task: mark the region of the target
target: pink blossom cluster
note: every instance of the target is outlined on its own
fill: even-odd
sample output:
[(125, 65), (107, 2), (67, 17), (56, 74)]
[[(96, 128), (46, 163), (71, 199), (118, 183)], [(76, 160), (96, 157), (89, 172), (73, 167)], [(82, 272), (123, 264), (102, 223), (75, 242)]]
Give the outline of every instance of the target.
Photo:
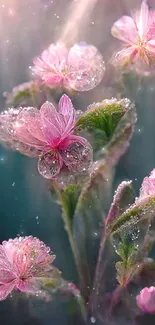
[(40, 58), (39, 57), (34, 60), (34, 67), (32, 67), (33, 73), (37, 76), (43, 81), (45, 85), (51, 88), (55, 87), (62, 86), (69, 89), (73, 89), (77, 91), (87, 91), (92, 89), (98, 85), (101, 81), (103, 77), (105, 70), (105, 64), (102, 56), (97, 49), (97, 48), (92, 45), (89, 45), (83, 42), (81, 42), (68, 49), (64, 45), (60, 44), (51, 44), (48, 49), (43, 51)]
[(50, 248), (46, 246), (43, 242), (36, 238), (31, 236), (27, 237), (19, 237), (5, 241), (0, 246), (0, 300), (6, 299), (9, 294), (15, 289), (29, 294), (39, 294), (41, 286), (42, 281), (51, 275), (52, 277), (52, 272), (53, 268), (52, 263), (55, 258), (55, 256), (50, 253)]
[(123, 41), (124, 45), (123, 49), (116, 53), (114, 60), (115, 65), (125, 65), (123, 66), (129, 65), (133, 63), (135, 64), (135, 68), (140, 71), (145, 71), (150, 66), (155, 66), (155, 11), (149, 9), (146, 0), (143, 0), (141, 6), (140, 10), (136, 10), (132, 13), (132, 17), (128, 16), (123, 16), (113, 24), (111, 31), (113, 36), (119, 39), (119, 40)]

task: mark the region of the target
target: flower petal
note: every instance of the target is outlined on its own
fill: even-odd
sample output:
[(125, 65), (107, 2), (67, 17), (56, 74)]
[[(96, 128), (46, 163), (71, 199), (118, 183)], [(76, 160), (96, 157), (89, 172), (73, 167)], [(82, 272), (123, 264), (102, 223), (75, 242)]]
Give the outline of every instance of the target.
[(55, 178), (58, 173), (59, 173), (61, 168), (63, 164), (62, 160), (60, 156), (61, 155), (50, 154), (52, 153), (47, 153), (45, 154), (39, 158), (38, 165), (38, 170), (39, 172), (44, 178), (51, 179)]
[(143, 288), (140, 293), (136, 298), (137, 304), (144, 312), (152, 314), (153, 313), (155, 313), (155, 287), (151, 286), (153, 287), (148, 288), (148, 287)]
[(135, 43), (137, 39), (138, 33), (134, 21), (131, 17), (127, 16), (123, 16), (113, 24), (111, 31), (112, 35), (120, 40), (124, 41), (124, 42), (129, 44), (130, 45), (136, 44)]
[(147, 196), (151, 196), (154, 195), (155, 197), (155, 179), (151, 179), (150, 177), (145, 177), (143, 181), (142, 186), (140, 192), (140, 198), (143, 198)]
[(28, 130), (32, 136), (33, 136), (37, 139), (45, 143), (46, 142), (45, 139), (44, 135), (42, 131), (41, 116), (40, 112), (36, 109), (34, 109), (29, 116), (28, 118), (27, 116), (28, 127), (27, 125), (28, 129)]
[(146, 0), (143, 0), (141, 6), (140, 10), (137, 10), (134, 15), (134, 19), (136, 23), (139, 33), (140, 38), (141, 40), (144, 39), (148, 31), (149, 25), (148, 26), (149, 20), (149, 11), (148, 7), (147, 2)]
[(7, 268), (7, 269), (3, 267), (0, 267), (0, 284), (4, 284), (9, 282), (15, 279), (16, 277), (12, 270), (10, 269), (12, 268)]
[(60, 100), (58, 105), (59, 111), (59, 113), (62, 114), (64, 120), (65, 128), (62, 137), (64, 137), (68, 135), (71, 131), (73, 128), (75, 124), (75, 119), (74, 108), (72, 104), (71, 100), (67, 95), (63, 95)]
[[(39, 132), (39, 126), (40, 125), (36, 126), (35, 130), (31, 127), (33, 119), (34, 118), (36, 123), (38, 123), (38, 116), (36, 121), (36, 115), (38, 115), (35, 108), (31, 107), (24, 107), (26, 108), (22, 108), (18, 115), (16, 120), (13, 126), (14, 126), (14, 134), (16, 138), (20, 141), (25, 143), (31, 146), (37, 147), (38, 149), (43, 147), (46, 144), (45, 139), (41, 130)], [(29, 128), (29, 126), (31, 131), (30, 133)], [(39, 139), (38, 137), (39, 135)]]
[(87, 140), (79, 136), (76, 136), (72, 135), (67, 138), (61, 144), (60, 150), (59, 151), (64, 162), (67, 167), (72, 171), (78, 172), (82, 172), (89, 168), (90, 168), (93, 158), (93, 151), (91, 146)]
[(26, 293), (35, 294), (39, 292), (39, 286), (37, 286), (37, 281), (34, 280), (36, 279), (31, 280), (33, 279), (29, 279), (27, 280), (23, 280), (25, 281), (20, 280), (17, 285), (17, 287), (16, 285), (17, 289), (21, 291)]
[(47, 54), (45, 55), (44, 51), (42, 55), (42, 59), (46, 62), (48, 62), (46, 63), (52, 66), (50, 67), (54, 66), (57, 70), (58, 69), (60, 65), (60, 67), (64, 67), (66, 64), (68, 52), (68, 49), (63, 46), (62, 46), (59, 44), (51, 44), (48, 49), (48, 57)]
[(134, 47), (130, 46), (130, 47), (125, 48), (120, 51), (116, 53), (112, 60), (113, 60), (113, 64), (115, 65), (119, 65), (126, 66), (131, 64), (132, 62), (132, 61), (137, 53), (137, 52)]
[(16, 279), (15, 281), (11, 281), (10, 283), (3, 285), (0, 286), (0, 301), (5, 300), (10, 293), (12, 292), (16, 285)]
[(51, 103), (47, 102), (43, 104), (40, 110), (42, 122), (43, 124), (43, 133), (48, 143), (53, 147), (57, 146), (57, 145), (59, 142), (65, 126), (64, 123), (62, 116), (57, 112), (55, 108)]
[(154, 58), (155, 54), (155, 38), (153, 41), (153, 39), (149, 41), (148, 40), (147, 47), (147, 51), (151, 52), (150, 53), (150, 56), (151, 54)]
[(57, 85), (62, 83), (64, 78), (63, 73), (62, 74), (63, 69), (66, 69), (68, 51), (69, 50), (59, 44), (53, 45), (55, 44), (51, 44), (47, 50), (43, 51), (42, 55), (41, 53), (41, 58), (38, 58), (34, 60), (34, 65), (35, 65), (32, 69), (35, 74), (41, 77), (43, 81), (45, 81), (48, 86), (51, 87), (56, 87)]

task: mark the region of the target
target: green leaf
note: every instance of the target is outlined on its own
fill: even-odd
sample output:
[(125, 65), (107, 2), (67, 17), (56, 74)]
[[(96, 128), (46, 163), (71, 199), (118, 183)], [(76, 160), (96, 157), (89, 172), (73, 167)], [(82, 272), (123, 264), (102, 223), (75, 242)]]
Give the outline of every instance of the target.
[(123, 242), (120, 243), (118, 254), (121, 258), (124, 263), (126, 263), (133, 252), (137, 251), (136, 250), (135, 244), (129, 240), (128, 236), (126, 236)]
[(149, 201), (145, 202), (147, 203), (143, 205), (134, 205), (119, 217), (114, 223), (112, 227), (111, 234), (118, 232), (116, 231), (121, 231), (121, 228), (127, 224), (133, 223), (143, 218), (144, 216), (144, 219), (147, 215), (147, 219), (150, 220), (152, 219), (154, 215), (155, 205), (155, 198), (150, 198)]
[(57, 183), (56, 182), (52, 182), (50, 189), (52, 196), (54, 196), (58, 203), (61, 205), (63, 213), (64, 214), (66, 215), (69, 221), (72, 229), (72, 224), (74, 216), (75, 211), (79, 197), (81, 192), (81, 188), (80, 185), (69, 185), (63, 189), (64, 188), (59, 187)]
[(65, 189), (61, 191), (62, 198), (63, 208), (68, 216), (70, 221), (72, 222), (73, 220), (74, 215), (76, 207), (79, 197), (81, 190), (80, 186), (74, 185), (70, 185), (72, 186), (69, 186)]
[(151, 198), (148, 202), (138, 207), (136, 206), (132, 207), (125, 213), (115, 222), (113, 226), (111, 239), (115, 250), (117, 254), (121, 257), (122, 261), (116, 264), (117, 272), (117, 279), (121, 285), (125, 286), (132, 280), (133, 276), (140, 272), (140, 268), (148, 254), (155, 240), (155, 236), (152, 234), (153, 232), (152, 228), (154, 223), (155, 199)]
[[(117, 252), (117, 254), (121, 257), (122, 261), (116, 263), (116, 267), (117, 273), (116, 277), (120, 285), (124, 287), (128, 284), (133, 277), (138, 270), (139, 272), (140, 261), (139, 257), (136, 254), (138, 250), (138, 247), (135, 242), (134, 242), (130, 240), (130, 236), (127, 234), (120, 243), (119, 248)], [(136, 260), (135, 258), (136, 255)]]
[(116, 191), (114, 196), (113, 201), (110, 208), (106, 221), (106, 225), (107, 229), (108, 230), (111, 225), (123, 212), (127, 210), (132, 202), (134, 197), (132, 183), (131, 181), (125, 182), (127, 181), (123, 181), (118, 187)]
[(83, 116), (77, 121), (76, 126), (80, 127), (81, 129), (85, 129), (91, 132), (93, 129), (97, 129), (105, 132), (106, 136), (109, 138), (113, 133), (116, 127), (116, 126), (125, 112), (125, 107), (121, 104), (124, 103), (120, 101), (114, 100), (104, 100), (103, 102), (91, 105)]
[(100, 103), (90, 105), (84, 115), (77, 121), (76, 125), (77, 129), (85, 130), (92, 134), (95, 146), (95, 149), (99, 149), (108, 143), (114, 133), (115, 129), (123, 115), (124, 115), (126, 111), (126, 107), (130, 104), (128, 100), (122, 100), (118, 101), (117, 99), (112, 99), (110, 100), (104, 100)]
[(135, 264), (127, 266), (125, 266), (123, 262), (118, 262), (116, 263), (116, 267), (117, 273), (116, 278), (121, 286), (124, 287), (128, 286), (127, 285), (131, 280), (137, 272), (137, 267), (140, 265)]

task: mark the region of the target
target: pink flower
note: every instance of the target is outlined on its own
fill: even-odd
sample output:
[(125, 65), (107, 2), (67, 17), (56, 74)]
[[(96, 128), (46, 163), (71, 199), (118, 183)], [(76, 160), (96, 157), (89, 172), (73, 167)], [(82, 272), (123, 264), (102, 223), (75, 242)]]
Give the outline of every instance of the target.
[(155, 11), (149, 11), (148, 6), (146, 1), (144, 0), (141, 5), (140, 10), (136, 10), (133, 14), (132, 17), (126, 16), (121, 17), (120, 19), (113, 24), (111, 32), (113, 36), (119, 39), (125, 43), (125, 47), (120, 51), (116, 55), (114, 61), (117, 64), (128, 65), (135, 62), (139, 70), (144, 70), (149, 65), (155, 64)]
[(36, 238), (30, 236), (28, 237), (21, 237), (13, 239), (9, 239), (8, 241), (4, 241), (0, 247), (0, 300), (6, 299), (9, 294), (15, 289), (30, 294), (36, 294), (40, 292), (41, 284), (44, 278), (49, 277), (49, 273), (54, 269), (51, 264), (55, 258), (55, 256), (50, 254), (50, 248), (45, 246), (43, 242)]
[(151, 286), (150, 288), (146, 287), (143, 289), (142, 289), (140, 293), (136, 298), (138, 306), (145, 312), (148, 313), (155, 313), (155, 287)]
[(139, 198), (136, 200), (136, 204), (143, 204), (143, 203), (145, 204), (150, 198), (151, 197), (155, 197), (155, 169), (153, 169), (149, 177), (145, 177), (142, 183), (142, 186), (141, 186)]
[(74, 135), (75, 117), (75, 111), (71, 101), (68, 96), (63, 95), (60, 100), (58, 106), (58, 110), (49, 102), (44, 103), (39, 111), (37, 108), (30, 107), (15, 109), (12, 108), (4, 112), (0, 116), (0, 141), (12, 148), (30, 157), (39, 157), (38, 170), (43, 177), (51, 179), (56, 177), (64, 165), (71, 171), (77, 173), (81, 173), (86, 170), (91, 166), (93, 155), (92, 148), (86, 139), (82, 137)]
[(102, 55), (98, 52), (97, 48), (91, 45), (82, 42), (75, 45), (69, 49), (59, 44), (51, 44), (48, 49), (43, 51), (41, 58), (37, 58), (33, 61), (35, 66), (32, 69), (35, 75), (39, 76), (47, 86), (52, 88), (54, 87), (61, 86), (74, 89), (78, 91), (87, 91), (97, 86), (101, 81), (103, 77), (105, 69), (105, 66)]

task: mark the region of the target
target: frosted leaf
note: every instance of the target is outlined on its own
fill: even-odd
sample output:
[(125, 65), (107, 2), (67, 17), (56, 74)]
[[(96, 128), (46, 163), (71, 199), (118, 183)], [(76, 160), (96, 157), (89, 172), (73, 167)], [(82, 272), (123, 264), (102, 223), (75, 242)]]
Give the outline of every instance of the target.
[(38, 168), (39, 172), (44, 178), (51, 179), (53, 178), (59, 173), (62, 166), (62, 162), (60, 157), (57, 153), (57, 155), (50, 152), (43, 155), (39, 158), (38, 164)]
[(107, 217), (106, 221), (106, 225), (112, 222), (113, 222), (122, 214), (123, 210), (127, 209), (128, 206), (131, 202), (133, 197), (133, 193), (132, 188), (131, 181), (125, 182), (127, 181), (123, 181), (118, 187), (115, 193), (112, 204)]

